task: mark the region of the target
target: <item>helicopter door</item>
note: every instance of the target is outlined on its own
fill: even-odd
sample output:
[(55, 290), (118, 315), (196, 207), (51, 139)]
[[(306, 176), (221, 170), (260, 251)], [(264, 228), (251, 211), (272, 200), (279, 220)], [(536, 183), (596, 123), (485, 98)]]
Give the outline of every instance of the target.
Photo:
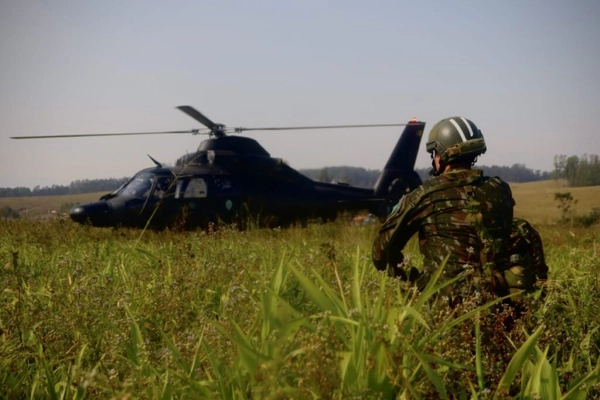
[(225, 223), (232, 223), (240, 220), (243, 207), (243, 188), (241, 184), (229, 176), (214, 176), (215, 198), (214, 205), (217, 217)]
[(174, 196), (178, 210), (179, 217), (189, 228), (206, 225), (210, 221), (207, 211), (207, 204), (206, 202), (208, 194), (211, 190), (209, 188), (209, 183), (204, 177), (196, 176), (188, 176), (184, 177), (179, 177), (176, 184)]

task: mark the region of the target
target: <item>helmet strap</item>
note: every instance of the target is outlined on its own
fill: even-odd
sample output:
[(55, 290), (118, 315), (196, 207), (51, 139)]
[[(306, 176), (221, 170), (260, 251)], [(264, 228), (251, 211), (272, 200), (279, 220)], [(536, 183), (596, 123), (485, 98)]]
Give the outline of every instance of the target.
[(446, 166), (446, 163), (442, 161), (441, 157), (440, 156), (439, 164), (439, 168), (436, 169), (435, 162), (435, 152), (432, 152), (432, 160), (431, 162), (432, 168), (429, 172), (430, 177), (431, 176), (439, 176), (444, 170)]

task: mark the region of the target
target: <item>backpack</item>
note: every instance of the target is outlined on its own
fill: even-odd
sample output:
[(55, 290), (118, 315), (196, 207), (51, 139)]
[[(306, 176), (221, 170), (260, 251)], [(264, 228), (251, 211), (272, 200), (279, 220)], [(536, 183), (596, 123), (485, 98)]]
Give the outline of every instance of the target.
[(526, 219), (514, 218), (512, 224), (512, 229), (509, 241), (508, 247), (510, 258), (509, 266), (503, 271), (504, 279), (511, 293), (522, 291), (531, 291), (535, 290), (535, 285), (538, 280), (546, 280), (548, 277), (548, 267), (545, 261), (543, 246), (541, 238), (539, 234)]

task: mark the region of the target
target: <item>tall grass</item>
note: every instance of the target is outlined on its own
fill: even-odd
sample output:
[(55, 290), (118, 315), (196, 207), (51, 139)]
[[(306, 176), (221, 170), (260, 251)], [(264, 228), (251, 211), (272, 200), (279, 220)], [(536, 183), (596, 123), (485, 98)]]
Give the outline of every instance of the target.
[[(340, 223), (286, 229), (237, 231), (229, 228), (213, 232), (147, 232), (80, 227), (68, 222), (3, 221), (0, 244), (0, 397), (12, 398), (320, 398), (600, 398), (599, 373), (600, 324), (598, 255), (600, 238), (596, 229), (581, 229), (566, 233), (549, 226), (542, 229), (552, 276), (545, 293), (537, 292), (516, 308), (482, 294), (452, 309), (446, 306), (435, 278), (421, 294), (376, 271), (370, 263), (370, 248), (377, 226), (352, 226)], [(409, 244), (409, 256), (418, 266), (416, 243)]]

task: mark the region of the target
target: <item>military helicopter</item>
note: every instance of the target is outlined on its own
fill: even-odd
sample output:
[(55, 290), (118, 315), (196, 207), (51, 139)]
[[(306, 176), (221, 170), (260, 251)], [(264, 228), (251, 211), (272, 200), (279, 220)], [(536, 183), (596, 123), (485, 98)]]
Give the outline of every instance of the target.
[[(79, 223), (100, 227), (116, 227), (120, 226), (162, 228), (177, 226), (185, 229), (206, 228), (212, 224), (236, 224), (242, 228), (251, 223), (261, 226), (287, 226), (299, 222), (303, 224), (314, 217), (324, 221), (334, 220), (339, 213), (365, 210), (383, 219), (402, 195), (421, 184), (421, 180), (414, 167), (425, 123), (412, 119), (407, 124), (352, 125), (228, 129), (224, 124), (215, 123), (191, 106), (179, 106), (178, 109), (202, 124), (206, 128), (181, 131), (35, 136), (18, 136), (11, 139), (27, 139), (156, 134), (208, 134), (209, 138), (201, 142), (196, 152), (181, 156), (174, 166), (168, 166), (149, 156), (155, 166), (141, 170), (119, 188), (94, 202), (75, 206), (70, 211), (71, 219)], [(274, 158), (255, 140), (248, 137), (228, 134), (247, 131), (384, 127), (401, 126), (405, 127), (373, 189), (353, 187), (349, 185), (319, 182), (306, 177), (278, 158)]]

